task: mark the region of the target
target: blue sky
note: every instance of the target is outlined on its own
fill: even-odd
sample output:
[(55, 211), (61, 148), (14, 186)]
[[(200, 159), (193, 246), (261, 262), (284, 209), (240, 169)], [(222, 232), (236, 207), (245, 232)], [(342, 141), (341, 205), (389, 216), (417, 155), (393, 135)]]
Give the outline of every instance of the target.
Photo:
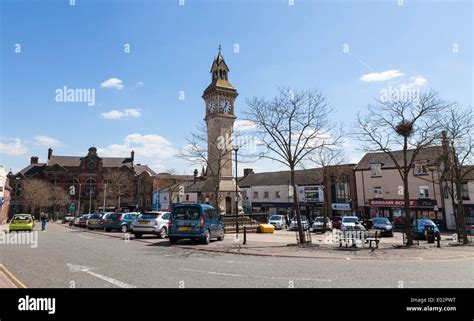
[[(236, 103), (237, 115), (246, 108), (245, 99), (255, 96), (272, 97), (279, 86), (301, 89), (320, 89), (335, 109), (333, 120), (351, 126), (358, 110), (363, 110), (383, 89), (404, 87), (423, 90), (434, 89), (444, 98), (472, 106), (473, 70), (472, 58), (473, 8), (471, 1), (425, 1), (405, 0), (401, 7), (397, 0), (377, 1), (311, 1), (295, 0), (292, 6), (286, 0), (224, 1), (186, 0), (184, 6), (179, 6), (179, 1), (77, 0), (74, 7), (67, 1), (35, 1), (1, 0), (1, 94), (0, 163), (16, 171), (28, 165), (30, 156), (36, 155), (45, 162), (48, 147), (53, 147), (55, 155), (84, 155), (90, 146), (98, 147), (101, 156), (127, 156), (133, 148), (138, 162), (150, 164), (157, 172), (171, 169), (191, 174), (194, 167), (175, 158), (171, 155), (183, 147), (189, 134), (204, 117), (204, 103), (200, 95), (210, 81), (209, 71), (219, 43), (230, 70), (229, 79), (239, 92)], [(55, 90), (62, 87), (95, 89), (95, 106), (82, 102), (56, 102)], [(280, 169), (280, 165), (262, 161), (251, 165), (256, 171)], [(349, 144), (348, 152), (355, 161), (360, 154), (356, 144)], [(130, 53), (124, 52), (125, 43), (130, 45)], [(184, 91), (185, 99), (180, 101), (180, 91)]]

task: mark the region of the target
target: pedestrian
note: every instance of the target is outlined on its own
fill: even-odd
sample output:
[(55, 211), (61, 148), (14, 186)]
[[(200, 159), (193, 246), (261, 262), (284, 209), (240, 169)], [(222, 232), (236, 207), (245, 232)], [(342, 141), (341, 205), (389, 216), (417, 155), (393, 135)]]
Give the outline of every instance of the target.
[(48, 219), (45, 213), (43, 212), (42, 211), (41, 215), (42, 231), (45, 231), (46, 225)]

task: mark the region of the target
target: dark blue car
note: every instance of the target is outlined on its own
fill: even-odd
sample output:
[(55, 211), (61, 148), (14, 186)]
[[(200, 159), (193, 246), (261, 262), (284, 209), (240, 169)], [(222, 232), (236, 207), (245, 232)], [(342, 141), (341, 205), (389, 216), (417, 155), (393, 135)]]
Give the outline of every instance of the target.
[(179, 239), (186, 239), (199, 240), (204, 244), (208, 244), (212, 238), (216, 238), (220, 241), (224, 239), (224, 224), (219, 214), (214, 207), (204, 204), (178, 204), (173, 207), (170, 215), (168, 235), (171, 244), (175, 244)]
[(435, 237), (437, 237), (440, 235), (440, 231), (438, 226), (430, 219), (424, 218), (420, 219), (414, 219), (412, 222), (412, 231), (415, 236), (421, 239), (425, 238), (426, 234), (427, 229), (433, 229)]

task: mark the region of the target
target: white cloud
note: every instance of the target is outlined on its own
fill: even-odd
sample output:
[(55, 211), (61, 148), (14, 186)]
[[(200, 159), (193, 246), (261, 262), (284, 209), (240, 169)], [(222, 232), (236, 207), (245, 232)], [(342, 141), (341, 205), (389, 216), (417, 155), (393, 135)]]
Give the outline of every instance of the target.
[(103, 118), (114, 120), (134, 118), (138, 118), (142, 115), (141, 110), (142, 109), (131, 108), (130, 109), (118, 110), (113, 110), (108, 112), (100, 113)]
[(124, 88), (126, 86), (122, 85), (122, 80), (121, 80), (117, 78), (111, 78), (101, 83), (100, 87), (103, 88), (111, 88), (120, 90)]
[(415, 76), (410, 78), (410, 82), (405, 84), (401, 84), (400, 86), (400, 90), (404, 91), (408, 90), (425, 86), (427, 83), (427, 79), (421, 76)]
[(365, 82), (366, 82), (387, 81), (404, 75), (405, 74), (401, 72), (398, 70), (387, 70), (387, 71), (371, 73), (363, 75), (360, 79)]
[(27, 154), (28, 152), (27, 148), (22, 144), (10, 143), (1, 143), (0, 141), (0, 153), (3, 154), (10, 156), (18, 156)]
[(107, 157), (125, 157), (129, 156), (131, 151), (135, 151), (135, 163), (147, 164), (153, 168), (161, 169), (174, 167), (177, 160), (173, 158), (180, 152), (175, 148), (173, 147), (171, 142), (165, 138), (159, 135), (144, 135), (137, 133), (136, 133), (125, 136), (122, 144), (112, 144), (102, 148), (98, 148), (98, 154)]
[(236, 120), (234, 124), (234, 130), (237, 132), (243, 132), (252, 130), (256, 128), (257, 128), (257, 126), (254, 122), (247, 120)]
[(142, 81), (138, 81), (137, 83), (136, 81), (136, 86), (139, 87), (143, 86), (144, 83)]
[(51, 137), (39, 135), (34, 137), (35, 143), (36, 145), (48, 147), (56, 147), (63, 146), (63, 143), (56, 139)]

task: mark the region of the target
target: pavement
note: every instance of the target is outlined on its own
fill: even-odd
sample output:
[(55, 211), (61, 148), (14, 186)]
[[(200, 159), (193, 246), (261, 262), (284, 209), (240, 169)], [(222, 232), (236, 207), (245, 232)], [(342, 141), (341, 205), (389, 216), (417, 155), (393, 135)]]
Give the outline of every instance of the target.
[[(228, 234), (223, 242), (216, 241), (207, 246), (184, 241), (177, 246), (170, 246), (168, 241), (145, 237), (139, 240), (124, 238), (122, 233), (89, 232), (83, 229), (72, 229), (59, 224), (48, 224), (46, 232), (37, 232), (37, 247), (26, 244), (0, 244), (0, 263), (7, 271), (0, 278), (0, 287), (26, 287), (41, 288), (45, 287), (60, 288), (126, 288), (143, 287), (176, 288), (198, 288), (221, 287), (227, 288), (296, 287), (316, 287), (320, 288), (353, 287), (399, 288), (404, 287), (463, 287), (472, 288), (474, 284), (474, 259), (460, 257), (448, 259), (431, 258), (426, 260), (412, 259), (401, 260), (396, 257), (389, 259), (371, 258), (370, 262), (355, 257), (367, 255), (367, 250), (330, 250), (323, 248), (302, 249), (285, 245), (288, 239), (295, 243), (294, 233), (278, 233), (271, 235), (248, 235), (248, 246), (235, 253), (229, 252), (229, 248), (238, 248), (239, 244)], [(244, 251), (250, 251), (250, 255), (238, 255)], [(435, 249), (419, 249), (423, 253)], [(405, 252), (419, 251), (411, 249)], [(273, 244), (269, 239), (276, 240)]]
[[(278, 230), (271, 234), (251, 233), (247, 234), (245, 246), (243, 242), (243, 234), (227, 234), (223, 242), (212, 242), (208, 246), (182, 239), (175, 247), (198, 251), (220, 253), (261, 256), (325, 259), (364, 260), (442, 260), (474, 258), (474, 243), (463, 245), (452, 240), (452, 235), (442, 235), (442, 240), (439, 249), (436, 243), (430, 244), (420, 239), (419, 246), (415, 239), (416, 245), (408, 249), (403, 244), (402, 233), (396, 232), (394, 237), (383, 237), (379, 244), (379, 249), (372, 249), (365, 243), (358, 247), (340, 247), (336, 235), (330, 232), (324, 233), (311, 233), (312, 242), (310, 246), (303, 247), (296, 245), (296, 231)], [(145, 237), (141, 239), (135, 239), (133, 234), (129, 233), (130, 240), (153, 244), (158, 243), (164, 246), (170, 246), (168, 239), (159, 239), (152, 237)], [(122, 239), (125, 236), (121, 233), (107, 232), (100, 230), (89, 231), (81, 228), (91, 234), (99, 234)]]

